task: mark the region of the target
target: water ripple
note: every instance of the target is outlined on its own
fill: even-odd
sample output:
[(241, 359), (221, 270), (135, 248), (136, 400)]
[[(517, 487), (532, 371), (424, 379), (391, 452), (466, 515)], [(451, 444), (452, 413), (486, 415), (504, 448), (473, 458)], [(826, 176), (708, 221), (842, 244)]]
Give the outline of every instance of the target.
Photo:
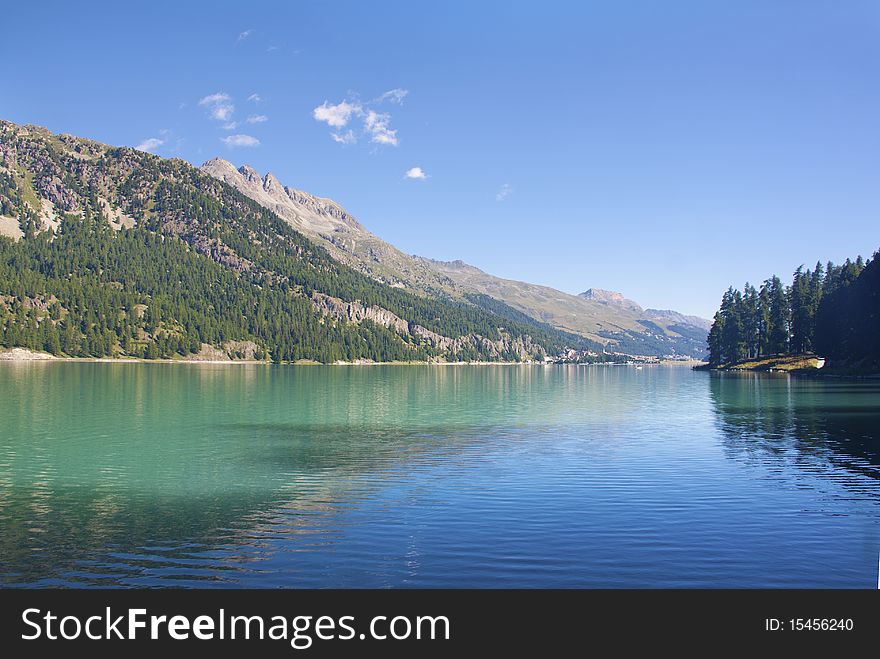
[(324, 587), (873, 587), (880, 540), (880, 387), (875, 383), (803, 381), (777, 377), (710, 375), (681, 368), (389, 367), (385, 368), (257, 367), (220, 368), (168, 365), (50, 364), (25, 369), (0, 366), (0, 396), (6, 411), (0, 437), (0, 583), (5, 586), (120, 587), (298, 586)]

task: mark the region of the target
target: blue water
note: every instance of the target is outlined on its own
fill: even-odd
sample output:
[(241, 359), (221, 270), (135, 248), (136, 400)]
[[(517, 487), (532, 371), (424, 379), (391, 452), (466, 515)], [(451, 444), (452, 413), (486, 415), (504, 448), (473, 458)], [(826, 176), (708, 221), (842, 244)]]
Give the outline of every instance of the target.
[(820, 381), (769, 375), (710, 374), (681, 367), (392, 366), (348, 367), (159, 364), (35, 363), (0, 365), (0, 586), (495, 587), (876, 587), (880, 541), (880, 385), (877, 381)]

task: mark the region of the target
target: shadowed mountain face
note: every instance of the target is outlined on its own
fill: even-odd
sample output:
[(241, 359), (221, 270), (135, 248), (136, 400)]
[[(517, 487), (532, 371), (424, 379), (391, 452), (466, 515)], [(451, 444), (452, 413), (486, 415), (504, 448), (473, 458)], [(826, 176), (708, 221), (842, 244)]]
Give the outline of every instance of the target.
[(447, 262), (406, 254), (371, 233), (338, 204), (283, 185), (270, 173), (261, 175), (248, 165), (237, 168), (230, 162), (215, 157), (202, 165), (202, 171), (229, 184), (286, 220), (294, 228), (325, 246), (333, 257), (380, 281), (421, 294), (441, 294), (460, 299), (472, 294), (488, 295), (539, 321), (606, 346), (607, 350), (646, 354), (677, 354), (698, 357), (705, 356), (705, 337), (710, 321), (669, 311), (644, 310), (636, 303), (615, 292), (590, 289), (577, 297), (549, 287), (496, 277), (460, 260)]

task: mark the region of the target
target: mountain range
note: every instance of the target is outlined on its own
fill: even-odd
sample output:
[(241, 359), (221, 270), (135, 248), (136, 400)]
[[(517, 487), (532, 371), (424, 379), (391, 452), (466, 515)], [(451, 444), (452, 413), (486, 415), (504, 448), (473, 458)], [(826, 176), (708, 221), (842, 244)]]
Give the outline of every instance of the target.
[(496, 277), (460, 260), (446, 262), (405, 253), (370, 232), (338, 204), (330, 199), (320, 198), (284, 185), (271, 173), (262, 175), (249, 165), (236, 166), (226, 160), (215, 158), (203, 163), (201, 170), (230, 185), (288, 221), (292, 226), (325, 247), (337, 259), (385, 283), (431, 295), (441, 294), (463, 299), (469, 294), (482, 294), (501, 301), (535, 320), (584, 337), (608, 349), (634, 354), (704, 356), (706, 335), (711, 324), (709, 320), (668, 311), (644, 309), (618, 292), (590, 289), (579, 295), (572, 295), (549, 287)]
[(707, 321), (667, 311), (645, 310), (620, 295), (591, 289), (578, 297), (538, 285), (498, 278), (459, 261), (443, 262), (404, 253), (370, 232), (338, 203), (282, 184), (274, 176), (214, 158), (198, 169), (187, 163), (67, 135), (55, 135), (43, 128), (0, 121), (0, 234), (13, 240), (0, 240), (0, 344), (29, 347), (72, 356), (158, 356), (271, 358), (278, 361), (397, 360), (539, 360), (567, 349), (701, 357), (704, 353)]

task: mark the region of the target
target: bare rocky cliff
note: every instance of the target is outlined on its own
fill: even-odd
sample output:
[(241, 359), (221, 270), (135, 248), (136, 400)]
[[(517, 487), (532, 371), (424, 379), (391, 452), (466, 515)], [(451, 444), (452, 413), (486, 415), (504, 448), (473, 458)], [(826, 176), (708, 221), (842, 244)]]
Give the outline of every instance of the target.
[(376, 306), (366, 306), (358, 302), (349, 302), (324, 294), (315, 292), (311, 296), (312, 303), (323, 313), (337, 320), (358, 323), (366, 320), (391, 329), (403, 336), (411, 335), (418, 341), (444, 353), (459, 353), (468, 346), (478, 348), (492, 360), (507, 360), (512, 356), (521, 361), (537, 358), (541, 359), (547, 355), (546, 351), (528, 336), (514, 338), (502, 330), (501, 336), (495, 340), (473, 333), (460, 337), (453, 338), (441, 335), (417, 324), (408, 322), (386, 309)]

